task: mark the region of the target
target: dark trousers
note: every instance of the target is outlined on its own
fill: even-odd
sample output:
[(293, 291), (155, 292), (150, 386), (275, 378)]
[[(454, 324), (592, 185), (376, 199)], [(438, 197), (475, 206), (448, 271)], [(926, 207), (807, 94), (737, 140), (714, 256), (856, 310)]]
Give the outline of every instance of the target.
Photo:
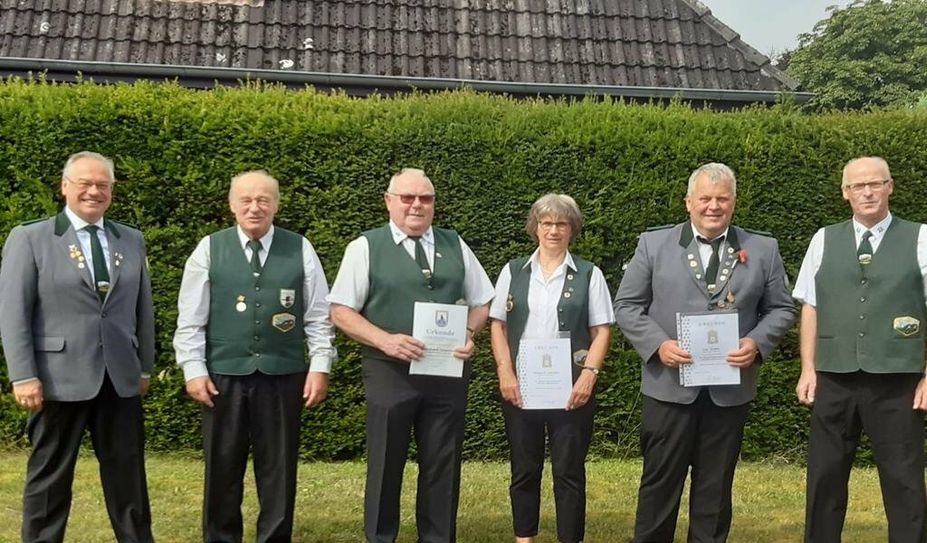
[(643, 400), (641, 442), (644, 461), (636, 518), (634, 543), (673, 542), (681, 495), (687, 473), (691, 466), (688, 542), (726, 542), (730, 528), (732, 516), (731, 496), (734, 473), (741, 446), (744, 426), (749, 412), (749, 404), (722, 408), (713, 403), (707, 389), (703, 389), (693, 404), (680, 404), (660, 401), (645, 396)]
[(96, 398), (75, 402), (45, 401), (42, 410), (29, 416), (28, 433), (32, 448), (28, 463), (23, 504), (22, 540), (27, 543), (63, 541), (72, 498), (73, 476), (80, 445), (85, 429), (89, 429), (92, 445), (99, 464), (100, 477), (107, 511), (117, 542), (152, 542), (151, 518), (144, 462), (144, 435), (141, 396), (120, 398), (106, 375)]
[(416, 442), (419, 470), (416, 504), (416, 519), (419, 543), (449, 543), (456, 540), (456, 519), (459, 495), (460, 467), (469, 374), (468, 363), (461, 379), (442, 377), (408, 375), (408, 364), (365, 358), (362, 363), (367, 409), (366, 419), (368, 464), (364, 508), (365, 535), (368, 542), (393, 543), (398, 535), (402, 478), (412, 433)]
[(919, 543), (925, 541), (925, 512), (927, 508), (924, 474), (924, 413), (912, 409), (914, 393), (922, 374), (872, 374), (861, 372), (845, 374), (818, 372), (815, 399), (812, 411), (808, 456), (805, 541), (817, 543), (835, 543), (840, 541), (848, 500), (848, 480), (862, 430), (870, 437), (879, 475), (882, 495), (888, 523), (888, 540), (893, 543)]
[(302, 395), (306, 374), (269, 375), (257, 372), (244, 376), (212, 375), (212, 379), (220, 393), (213, 398), (215, 407), (203, 409), (203, 426), (205, 465), (205, 487), (203, 511), (203, 540), (209, 543), (235, 543), (243, 541), (243, 524), (241, 509), (244, 477), (249, 451), (253, 452), (253, 465), (260, 511), (257, 523), (257, 542), (290, 542), (292, 534), (299, 447), (300, 419), (303, 404)]
[(558, 538), (561, 543), (579, 543), (584, 539), (586, 491), (585, 462), (592, 436), (595, 407), (594, 399), (582, 407), (573, 411), (559, 410), (524, 410), (503, 401), (503, 413), (511, 457), (511, 474), (510, 495), (512, 507), (514, 532), (517, 537), (531, 537), (538, 534), (539, 524), (541, 483), (545, 452), (545, 432), (549, 437)]

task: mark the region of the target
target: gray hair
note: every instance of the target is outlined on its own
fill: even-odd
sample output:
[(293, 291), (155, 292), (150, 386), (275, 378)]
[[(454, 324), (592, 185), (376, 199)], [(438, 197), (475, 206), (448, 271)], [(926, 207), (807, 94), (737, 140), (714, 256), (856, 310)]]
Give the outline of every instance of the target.
[(735, 174), (733, 170), (725, 164), (713, 162), (700, 166), (693, 171), (688, 180), (688, 184), (686, 196), (689, 197), (694, 193), (696, 183), (699, 177), (704, 174), (711, 184), (717, 184), (723, 182), (729, 182), (731, 190), (731, 195), (736, 197), (736, 185), (737, 183)]
[(842, 176), (841, 187), (847, 186), (847, 172), (859, 162), (871, 160), (877, 162), (884, 170), (886, 174), (886, 179), (892, 180), (892, 178), (889, 166), (887, 162), (884, 158), (877, 156), (862, 156), (849, 160), (843, 168)]
[(565, 194), (548, 193), (542, 196), (532, 205), (527, 218), (526, 231), (535, 242), (539, 242), (537, 234), (538, 226), (544, 217), (556, 216), (566, 220), (571, 228), (570, 242), (574, 241), (581, 231), (583, 223), (583, 216), (577, 204), (573, 198)]
[(109, 158), (99, 153), (88, 151), (80, 151), (69, 156), (62, 170), (62, 177), (71, 180), (70, 172), (74, 164), (79, 160), (88, 159), (94, 160), (100, 162), (106, 169), (110, 182), (115, 183), (114, 166), (113, 161)]
[(434, 186), (432, 182), (426, 174), (424, 170), (415, 168), (403, 168), (391, 177), (387, 188), (387, 192), (395, 192), (395, 185), (400, 177), (410, 174), (420, 176), (430, 187), (433, 194), (435, 191)]
[(258, 177), (265, 181), (271, 186), (271, 190), (274, 196), (275, 202), (279, 202), (280, 198), (279, 186), (279, 182), (265, 170), (260, 169), (256, 170), (245, 171), (234, 176), (231, 180), (228, 196), (230, 204), (232, 202), (232, 195), (237, 185), (243, 180), (248, 177)]

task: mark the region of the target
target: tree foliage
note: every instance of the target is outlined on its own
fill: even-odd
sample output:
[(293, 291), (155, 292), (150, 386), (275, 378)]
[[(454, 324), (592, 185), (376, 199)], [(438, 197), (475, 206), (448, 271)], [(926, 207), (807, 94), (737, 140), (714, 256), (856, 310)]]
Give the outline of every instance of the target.
[(845, 8), (831, 7), (829, 17), (818, 22), (810, 33), (801, 34), (798, 48), (789, 55), (788, 72), (802, 83), (804, 89), (817, 94), (809, 105), (819, 108), (856, 108), (916, 103), (919, 95), (927, 90), (927, 0), (856, 0)]

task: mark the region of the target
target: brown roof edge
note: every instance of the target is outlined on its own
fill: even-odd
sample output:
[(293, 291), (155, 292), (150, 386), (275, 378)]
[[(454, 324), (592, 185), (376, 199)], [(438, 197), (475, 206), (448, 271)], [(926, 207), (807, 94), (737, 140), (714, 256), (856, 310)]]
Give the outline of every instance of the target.
[(699, 0), (679, 0), (688, 6), (698, 15), (699, 19), (717, 32), (729, 45), (742, 53), (746, 60), (759, 66), (764, 73), (777, 80), (790, 90), (794, 91), (799, 88), (800, 82), (774, 66), (770, 58), (745, 42), (737, 32), (713, 15), (710, 9)]
[(84, 79), (105, 83), (143, 79), (152, 80), (177, 80), (181, 85), (199, 88), (211, 88), (217, 85), (256, 80), (283, 84), (292, 87), (314, 86), (324, 88), (341, 88), (352, 94), (407, 92), (418, 90), (434, 91), (467, 88), (482, 92), (502, 93), (521, 96), (562, 96), (566, 97), (603, 96), (666, 100), (676, 98), (687, 100), (749, 104), (754, 103), (773, 103), (788, 95), (800, 104), (808, 101), (814, 94), (805, 92), (792, 92), (617, 86), (524, 83), (460, 79), (422, 78), (276, 70), (245, 69), (148, 64), (54, 60), (31, 58), (0, 57), (0, 76), (35, 77), (43, 76), (52, 81), (73, 81)]

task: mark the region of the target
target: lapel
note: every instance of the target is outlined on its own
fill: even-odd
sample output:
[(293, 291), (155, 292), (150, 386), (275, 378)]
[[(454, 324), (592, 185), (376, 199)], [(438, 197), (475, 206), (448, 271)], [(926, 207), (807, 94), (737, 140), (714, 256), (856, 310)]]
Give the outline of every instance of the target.
[(92, 280), (91, 272), (88, 268), (86, 259), (83, 253), (75, 231), (70, 221), (65, 213), (61, 212), (55, 217), (55, 228), (54, 233), (56, 237), (56, 243), (58, 246), (58, 253), (65, 256), (70, 263), (69, 267), (79, 274), (88, 288), (95, 292)]
[(723, 300), (719, 301), (723, 293), (728, 299), (729, 285), (738, 261), (738, 253), (741, 248), (736, 229), (733, 225), (729, 226), (723, 254), (719, 256), (719, 266), (715, 289), (710, 293), (705, 282), (705, 272), (701, 263), (698, 244), (693, 233), (690, 223), (684, 223), (680, 233), (679, 245), (683, 248), (680, 257), (689, 277), (707, 299), (723, 308), (726, 304)]
[(107, 233), (107, 239), (110, 256), (110, 265), (109, 269), (110, 277), (110, 288), (107, 294), (106, 301), (110, 297), (118, 281), (125, 256), (126, 251), (122, 237), (118, 227), (114, 222), (104, 218), (104, 228)]
[(706, 299), (710, 298), (704, 278), (704, 272), (699, 255), (698, 247), (698, 243), (693, 234), (691, 224), (687, 222), (682, 225), (680, 235), (679, 244), (682, 250), (679, 257), (686, 273)]

